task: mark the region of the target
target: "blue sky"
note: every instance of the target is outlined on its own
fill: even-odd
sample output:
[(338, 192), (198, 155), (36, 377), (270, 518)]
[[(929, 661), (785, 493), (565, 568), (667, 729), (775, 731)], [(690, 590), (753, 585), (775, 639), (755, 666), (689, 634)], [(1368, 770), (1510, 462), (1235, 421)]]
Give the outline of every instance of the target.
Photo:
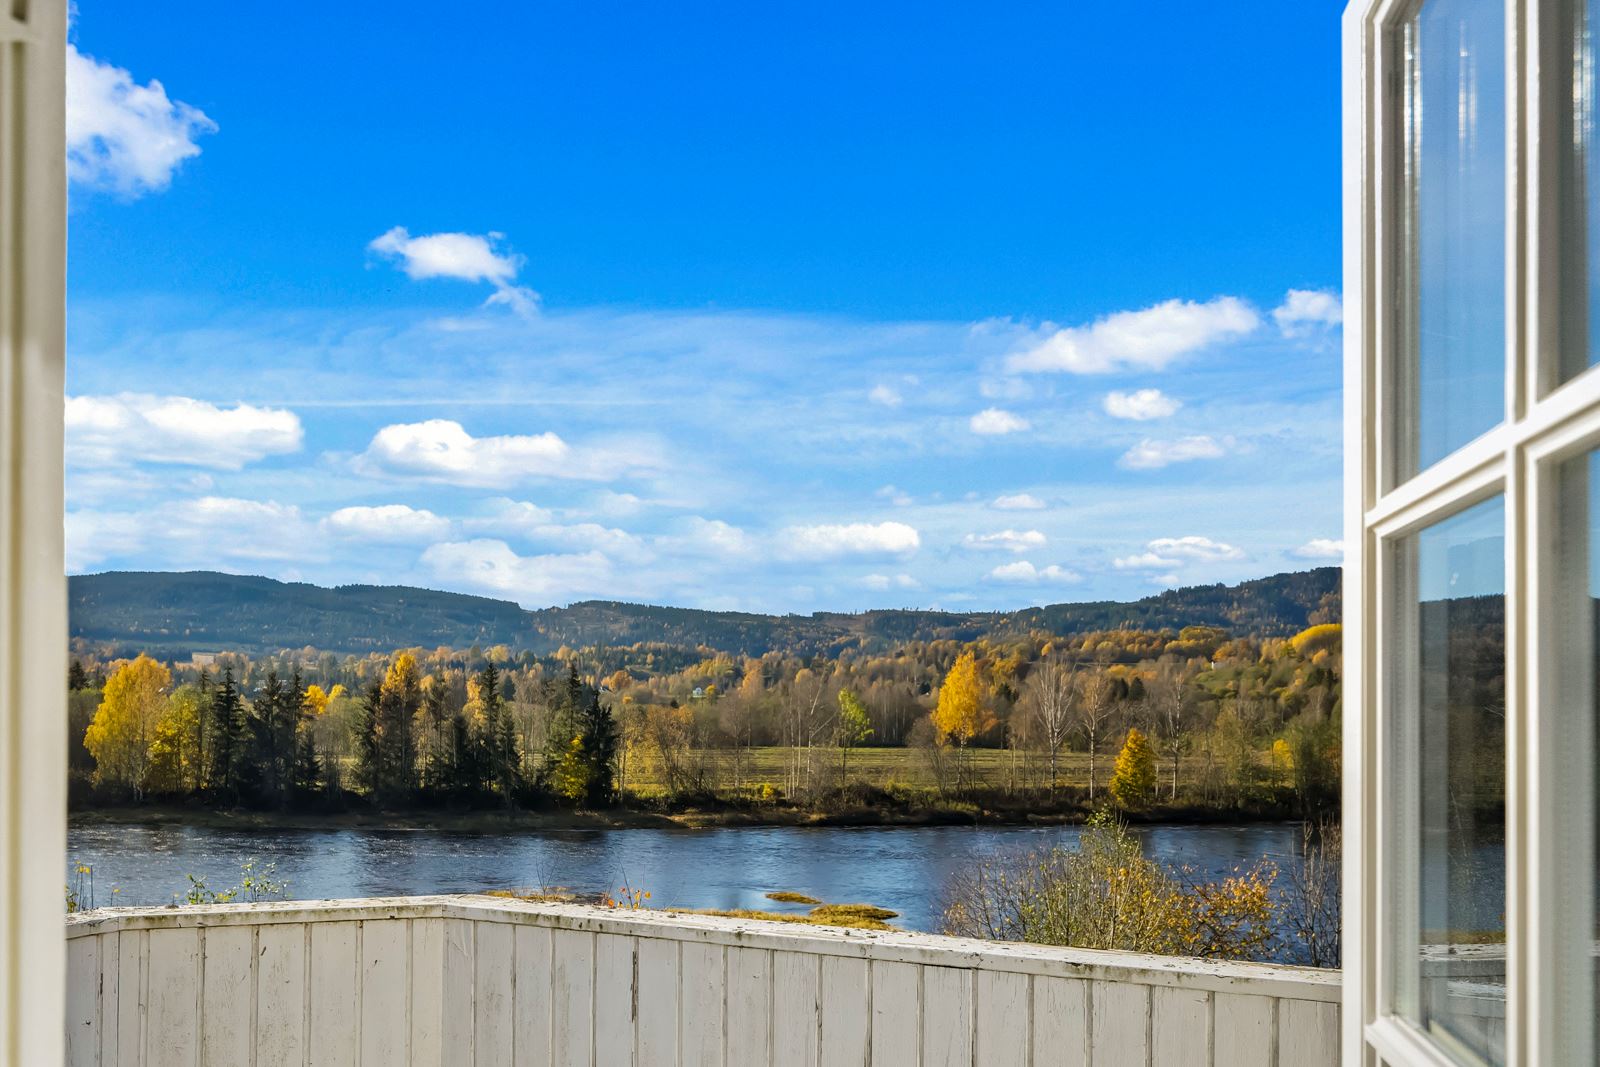
[(958, 5), (472, 5), (441, 21), (434, 6), (386, 4), (381, 21), (346, 4), (284, 20), (267, 7), (167, 4), (156, 21), (128, 2), (79, 6), (71, 67), (68, 560), (71, 570), (213, 568), (319, 582), (397, 582), (499, 595), (534, 607), (595, 596), (775, 612), (905, 605), (980, 608), (1113, 597), (1307, 567), (1336, 557), (1340, 515), (1337, 5), (1010, 5), (980, 12)]

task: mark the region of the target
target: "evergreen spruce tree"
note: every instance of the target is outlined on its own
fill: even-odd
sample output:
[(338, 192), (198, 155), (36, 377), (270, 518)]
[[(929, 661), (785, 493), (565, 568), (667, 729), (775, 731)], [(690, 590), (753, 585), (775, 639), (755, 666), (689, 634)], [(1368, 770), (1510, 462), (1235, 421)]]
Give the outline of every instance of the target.
[(502, 692), (500, 673), (491, 660), (478, 675), (477, 684), (484, 722), (482, 731), (486, 770), (492, 787), (500, 795), (505, 806), (512, 806), (521, 783), (521, 768), (516, 743), (515, 729)]
[(233, 676), (232, 664), (225, 666), (222, 684), (216, 691), (210, 703), (210, 724), (208, 731), (211, 743), (211, 753), (206, 778), (209, 791), (237, 800), (240, 786), (240, 767), (245, 756), (242, 732), (244, 728), (243, 704)]
[(374, 799), (384, 791), (384, 785), (380, 754), (379, 725), (382, 688), (380, 683), (374, 681), (363, 693), (358, 726), (356, 780)]

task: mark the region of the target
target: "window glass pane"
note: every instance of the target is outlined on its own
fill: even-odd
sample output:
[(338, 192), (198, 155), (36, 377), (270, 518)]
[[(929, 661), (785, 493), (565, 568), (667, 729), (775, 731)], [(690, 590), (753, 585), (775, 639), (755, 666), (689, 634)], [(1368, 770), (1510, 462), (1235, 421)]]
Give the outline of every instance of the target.
[(1558, 474), (1557, 513), (1557, 552), (1550, 590), (1556, 613), (1547, 638), (1557, 655), (1553, 699), (1549, 705), (1555, 742), (1550, 754), (1553, 781), (1547, 785), (1558, 799), (1558, 815), (1550, 829), (1554, 836), (1555, 880), (1557, 978), (1552, 991), (1555, 1002), (1547, 1007), (1558, 1028), (1560, 1062), (1593, 1063), (1600, 1044), (1600, 982), (1597, 978), (1596, 944), (1600, 944), (1600, 919), (1597, 915), (1598, 856), (1596, 770), (1600, 763), (1596, 729), (1600, 638), (1600, 454), (1592, 453), (1566, 463)]
[(1394, 481), (1405, 480), (1501, 422), (1504, 416), (1505, 346), (1505, 131), (1504, 6), (1502, 0), (1427, 0), (1403, 27), (1402, 42), (1405, 89), (1402, 97), (1404, 142), (1400, 207), (1399, 304)]
[(1505, 793), (1504, 504), (1496, 497), (1404, 539), (1396, 546), (1397, 608), (1392, 719), (1398, 825), (1390, 860), (1396, 871), (1398, 929), (1391, 943), (1401, 947), (1395, 1007), (1465, 1062), (1503, 1063), (1505, 1010)]
[(1568, 85), (1556, 84), (1556, 90), (1571, 101), (1571, 108), (1561, 119), (1570, 125), (1559, 134), (1567, 150), (1561, 162), (1562, 221), (1559, 380), (1565, 381), (1600, 360), (1600, 266), (1595, 260), (1600, 253), (1600, 151), (1595, 124), (1595, 57), (1593, 29), (1600, 5), (1596, 0), (1569, 0), (1560, 6), (1571, 51), (1571, 70), (1554, 72), (1553, 79), (1571, 78)]

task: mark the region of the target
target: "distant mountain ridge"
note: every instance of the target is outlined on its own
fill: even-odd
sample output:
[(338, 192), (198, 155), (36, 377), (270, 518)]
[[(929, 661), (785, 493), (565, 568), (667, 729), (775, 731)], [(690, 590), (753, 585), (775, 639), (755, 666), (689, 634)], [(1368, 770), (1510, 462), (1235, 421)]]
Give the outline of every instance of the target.
[(1063, 634), (1127, 627), (1156, 629), (1203, 625), (1262, 636), (1281, 636), (1339, 615), (1339, 568), (1278, 574), (1229, 586), (1219, 584), (1166, 591), (1134, 602), (1066, 603), (1006, 612), (895, 610), (779, 616), (595, 601), (530, 611), (510, 602), (471, 595), (399, 586), (348, 585), (331, 588), (213, 572), (109, 572), (69, 578), (70, 636), (126, 653), (145, 651), (170, 656), (221, 650), (260, 652), (306, 647), (342, 653), (387, 652), (397, 648), (502, 644), (543, 655), (566, 646), (652, 642), (754, 655), (777, 649), (812, 654), (851, 645), (886, 647), (913, 640), (999, 636), (1042, 630)]

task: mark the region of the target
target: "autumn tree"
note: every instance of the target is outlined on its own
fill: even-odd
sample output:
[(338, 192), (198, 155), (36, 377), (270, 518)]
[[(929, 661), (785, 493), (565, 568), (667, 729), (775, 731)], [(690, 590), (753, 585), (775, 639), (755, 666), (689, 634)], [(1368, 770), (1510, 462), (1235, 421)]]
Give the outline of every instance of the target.
[(1132, 810), (1143, 808), (1153, 799), (1156, 783), (1155, 753), (1145, 735), (1136, 728), (1130, 728), (1121, 751), (1116, 759), (1108, 789), (1113, 800), (1119, 807)]
[(151, 792), (173, 794), (198, 789), (200, 780), (200, 738), (202, 730), (202, 707), (196, 686), (180, 686), (168, 699), (150, 744), (150, 764), (148, 774), (148, 787)]
[(1147, 697), (1170, 761), (1170, 791), (1172, 798), (1176, 799), (1179, 785), (1181, 752), (1186, 739), (1187, 717), (1191, 704), (1190, 683), (1194, 673), (1186, 664), (1175, 658), (1165, 658), (1146, 682)]
[(970, 741), (994, 724), (984, 702), (986, 693), (980, 677), (974, 653), (968, 650), (958, 657), (946, 675), (940, 688), (937, 703), (931, 715), (935, 729), (941, 737), (955, 742), (965, 772), (966, 747)]
[(120, 665), (107, 681), (100, 705), (84, 736), (84, 743), (97, 762), (95, 781), (131, 790), (136, 798), (143, 797), (150, 760), (150, 750), (157, 726), (167, 706), (166, 691), (171, 682), (170, 670), (145, 654)]
[(1109, 728), (1117, 709), (1119, 695), (1119, 682), (1104, 669), (1091, 672), (1080, 672), (1075, 676), (1074, 693), (1074, 711), (1075, 723), (1084, 736), (1088, 757), (1088, 782), (1089, 798), (1092, 802), (1095, 796), (1097, 756), (1105, 733)]
[(847, 762), (850, 751), (868, 740), (873, 733), (866, 706), (852, 690), (842, 688), (837, 695), (839, 710), (835, 726), (835, 739), (841, 755), (841, 770), (840, 785), (842, 790), (847, 785)]
[(414, 719), (421, 702), (420, 684), (416, 660), (411, 653), (399, 653), (390, 665), (382, 682), (372, 684), (365, 695), (362, 710), (360, 765), (364, 781), (375, 802), (386, 805), (408, 799), (415, 787), (415, 756)]
[(1058, 658), (1042, 660), (1029, 674), (1023, 688), (1023, 705), (1034, 727), (1034, 735), (1046, 751), (1049, 774), (1049, 790), (1053, 795), (1057, 787), (1060, 752), (1066, 744), (1074, 725), (1073, 714), (1074, 679), (1072, 669)]

